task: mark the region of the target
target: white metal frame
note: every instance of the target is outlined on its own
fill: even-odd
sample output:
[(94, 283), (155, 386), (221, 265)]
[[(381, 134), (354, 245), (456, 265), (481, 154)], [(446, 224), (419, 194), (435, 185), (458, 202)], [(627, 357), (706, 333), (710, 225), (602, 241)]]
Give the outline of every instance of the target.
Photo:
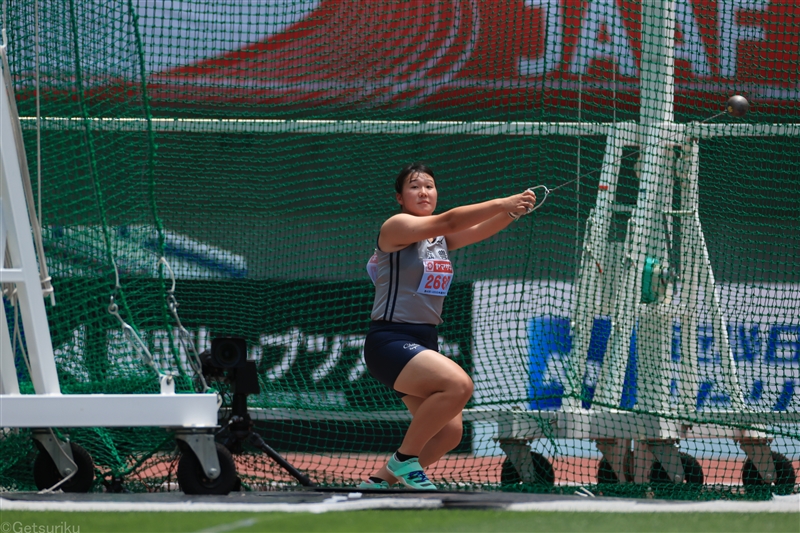
[[(193, 448), (208, 476), (216, 479), (220, 469), (211, 431), (218, 425), (218, 407), (216, 394), (176, 394), (171, 376), (161, 376), (161, 394), (62, 394), (58, 378), (29, 216), (19, 156), (22, 135), (14, 135), (19, 123), (12, 101), (14, 89), (6, 85), (10, 77), (4, 71), (0, 83), (0, 244), (0, 284), (7, 288), (2, 297), (18, 307), (22, 322), (31, 378), (35, 394), (20, 394), (15, 357), (4, 304), (0, 306), (0, 428), (42, 428), (163, 426), (178, 429), (178, 437)], [(64, 475), (69, 464), (62, 461), (56, 447), (45, 445)], [(34, 431), (34, 438), (52, 439)]]

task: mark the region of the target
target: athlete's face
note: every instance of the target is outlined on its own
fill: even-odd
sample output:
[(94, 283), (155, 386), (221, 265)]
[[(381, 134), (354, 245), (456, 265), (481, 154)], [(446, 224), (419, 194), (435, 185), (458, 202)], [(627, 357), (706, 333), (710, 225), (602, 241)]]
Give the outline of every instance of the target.
[(418, 216), (424, 216), (431, 215), (435, 210), (438, 198), (438, 194), (433, 177), (425, 173), (416, 172), (411, 174), (406, 180), (403, 187), (402, 194), (396, 194), (398, 203), (401, 205), (403, 212)]

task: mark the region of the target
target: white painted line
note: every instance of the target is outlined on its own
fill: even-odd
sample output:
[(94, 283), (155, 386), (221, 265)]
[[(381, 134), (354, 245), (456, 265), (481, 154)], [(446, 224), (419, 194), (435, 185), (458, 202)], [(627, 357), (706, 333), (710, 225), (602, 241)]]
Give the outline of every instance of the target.
[(257, 523), (257, 519), (250, 518), (231, 523), (223, 524), (209, 528), (201, 530), (195, 533), (223, 533), (234, 530), (242, 528), (246, 528), (254, 525)]
[(541, 502), (530, 502), (509, 504), (505, 509), (511, 511), (547, 511), (580, 512), (634, 513), (643, 512), (649, 513), (660, 512), (689, 513), (703, 512), (746, 513), (800, 513), (800, 494), (786, 496), (775, 496), (769, 501), (736, 501), (726, 500), (695, 502), (646, 502), (630, 500), (609, 500), (588, 499), (573, 501)]
[[(337, 511), (350, 511), (374, 509), (435, 509), (444, 508), (443, 500), (436, 498), (383, 498), (349, 499), (333, 497), (318, 503), (263, 503), (183, 502), (98, 502), (9, 500), (0, 498), (0, 511), (115, 512), (303, 512), (316, 514)], [(734, 501), (726, 500), (695, 502), (661, 501), (648, 502), (639, 500), (589, 498), (571, 501), (551, 501), (514, 503), (504, 506), (505, 510), (522, 512), (539, 511), (562, 512), (650, 513), (659, 512), (686, 513), (709, 512), (742, 513), (800, 513), (800, 494), (785, 496), (775, 496), (769, 501)], [(228, 530), (212, 530), (221, 533)]]
[(191, 501), (187, 502), (110, 502), (88, 501), (34, 501), (11, 500), (0, 498), (0, 511), (49, 511), (72, 512), (293, 512), (322, 513), (334, 511), (349, 511), (375, 509), (434, 509), (443, 507), (441, 499), (403, 498), (371, 498), (341, 501), (329, 499), (320, 503), (260, 503), (248, 504), (244, 503), (202, 502)]

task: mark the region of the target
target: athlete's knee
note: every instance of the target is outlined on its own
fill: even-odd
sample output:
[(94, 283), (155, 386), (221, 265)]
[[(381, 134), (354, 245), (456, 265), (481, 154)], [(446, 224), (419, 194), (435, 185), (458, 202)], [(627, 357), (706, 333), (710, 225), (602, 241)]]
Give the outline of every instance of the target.
[(474, 384), (470, 377), (466, 373), (459, 377), (451, 380), (448, 387), (451, 393), (462, 399), (465, 403), (470, 399), (474, 391)]

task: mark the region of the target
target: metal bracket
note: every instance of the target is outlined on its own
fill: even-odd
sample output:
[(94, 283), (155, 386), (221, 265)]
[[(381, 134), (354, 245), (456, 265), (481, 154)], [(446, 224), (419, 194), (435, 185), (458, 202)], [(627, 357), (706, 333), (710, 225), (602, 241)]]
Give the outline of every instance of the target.
[[(675, 441), (671, 439), (651, 441), (644, 441), (639, 443), (641, 447), (647, 449), (656, 461), (660, 463), (670, 479), (675, 483), (682, 483), (685, 478), (685, 472), (680, 457), (680, 453)], [(649, 466), (648, 468), (648, 478), (649, 476)]]
[(752, 462), (763, 480), (768, 484), (773, 483), (776, 479), (776, 473), (769, 439), (757, 438), (739, 439), (737, 442), (741, 448)]
[(631, 439), (596, 439), (595, 445), (612, 468), (620, 483), (626, 483), (630, 472), (627, 472), (629, 465), (626, 466), (626, 457), (630, 453), (631, 447)]
[(32, 437), (41, 444), (42, 448), (49, 454), (62, 477), (66, 477), (77, 471), (78, 467), (74, 460), (70, 444), (55, 437), (54, 433), (48, 429), (34, 429), (32, 432)]
[(537, 481), (535, 471), (535, 467), (532, 460), (530, 446), (522, 440), (499, 440), (500, 446), (514, 467), (520, 475), (521, 480), (525, 483), (534, 483)]
[(208, 478), (215, 479), (220, 475), (221, 469), (217, 453), (216, 444), (213, 434), (205, 433), (179, 431), (175, 433), (175, 439), (186, 443), (197, 458)]
[(160, 393), (174, 395), (175, 393), (175, 381), (174, 377), (170, 374), (159, 374)]

